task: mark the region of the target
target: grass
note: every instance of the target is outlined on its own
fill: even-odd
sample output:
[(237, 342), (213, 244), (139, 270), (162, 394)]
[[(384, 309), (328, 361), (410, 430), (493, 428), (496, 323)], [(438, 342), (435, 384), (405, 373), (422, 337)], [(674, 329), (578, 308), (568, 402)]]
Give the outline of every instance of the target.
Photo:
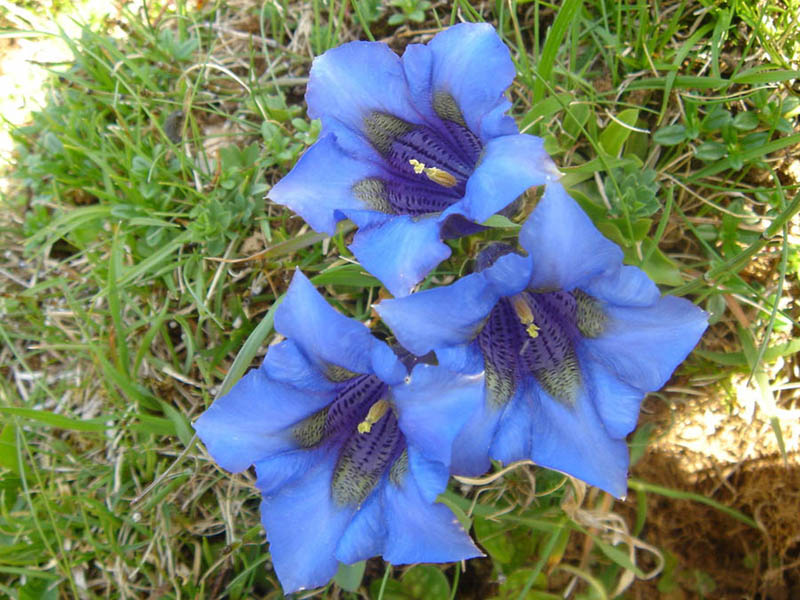
[[(237, 598), (281, 596), (263, 540), (252, 474), (231, 476), (214, 466), (194, 437), (190, 422), (262, 356), (273, 337), (272, 316), (295, 266), (302, 268), (342, 312), (381, 328), (369, 306), (380, 294), (379, 284), (350, 261), (347, 226), (331, 239), (314, 233), (298, 218), (261, 199), (319, 133), (305, 117), (302, 93), (313, 56), (350, 39), (386, 39), (396, 50), (458, 20), (486, 20), (495, 25), (510, 48), (520, 73), (511, 92), (514, 116), (525, 131), (541, 136), (565, 175), (564, 182), (604, 233), (624, 248), (627, 262), (644, 268), (667, 292), (690, 297), (710, 313), (713, 326), (672, 386), (736, 403), (724, 390), (747, 377), (788, 463), (796, 464), (796, 447), (785, 448), (786, 414), (797, 405), (796, 364), (798, 245), (798, 96), (797, 0), (770, 3), (682, 1), (621, 3), (604, 0), (461, 2), (275, 1), (150, 5), (84, 29), (80, 37), (64, 37), (74, 55), (71, 64), (54, 68), (47, 104), (26, 125), (12, 129), (18, 145), (2, 216), (0, 302), (0, 591), (12, 598)], [(665, 553), (640, 541), (654, 496), (700, 500), (696, 492), (636, 481), (633, 500), (620, 504), (547, 471), (520, 467), (480, 486), (457, 484), (443, 498), (472, 529), (489, 558), (468, 562), (465, 573), (453, 566), (386, 567), (377, 560), (342, 571), (322, 597), (429, 598), (554, 598), (567, 589), (577, 598), (615, 597), (636, 577), (658, 573)], [(691, 595), (740, 593), (715, 574), (702, 572), (687, 583), (670, 564), (657, 590), (678, 584)], [(454, 241), (454, 258), (440, 266), (429, 282), (441, 283), (466, 270), (471, 240)], [(766, 544), (751, 568), (755, 582), (790, 559)], [(754, 530), (752, 517), (709, 497), (708, 502)], [(652, 440), (642, 428), (630, 441), (639, 457)]]

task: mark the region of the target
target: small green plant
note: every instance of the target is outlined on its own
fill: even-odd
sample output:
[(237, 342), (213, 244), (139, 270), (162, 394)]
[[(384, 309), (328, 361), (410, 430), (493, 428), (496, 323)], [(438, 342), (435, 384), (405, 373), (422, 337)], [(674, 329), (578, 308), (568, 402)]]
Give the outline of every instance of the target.
[(404, 24), (408, 22), (422, 23), (425, 19), (425, 13), (430, 7), (432, 3), (427, 0), (392, 0), (391, 5), (401, 11), (391, 15), (388, 20), (389, 25), (394, 26)]

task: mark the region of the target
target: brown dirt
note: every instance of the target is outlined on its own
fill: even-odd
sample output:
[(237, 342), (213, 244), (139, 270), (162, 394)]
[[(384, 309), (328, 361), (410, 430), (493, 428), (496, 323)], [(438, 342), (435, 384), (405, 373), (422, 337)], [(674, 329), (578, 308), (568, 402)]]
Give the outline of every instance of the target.
[[(667, 404), (656, 398), (648, 399), (643, 420), (655, 425), (660, 436), (633, 470), (633, 477), (657, 485), (702, 495), (751, 517), (759, 525), (755, 529), (711, 507), (692, 500), (668, 498), (654, 493), (647, 494), (647, 524), (640, 538), (668, 552), (667, 569), (659, 580), (635, 583), (629, 593), (634, 598), (646, 600), (652, 598), (751, 598), (761, 600), (789, 600), (800, 597), (800, 434), (797, 393), (780, 403), (794, 408), (783, 409), (779, 414), (787, 455), (784, 463), (774, 432), (755, 407), (747, 403), (747, 384), (742, 380), (739, 387), (739, 401), (732, 405), (725, 396)], [(635, 511), (636, 498), (632, 497), (627, 503), (632, 521)]]

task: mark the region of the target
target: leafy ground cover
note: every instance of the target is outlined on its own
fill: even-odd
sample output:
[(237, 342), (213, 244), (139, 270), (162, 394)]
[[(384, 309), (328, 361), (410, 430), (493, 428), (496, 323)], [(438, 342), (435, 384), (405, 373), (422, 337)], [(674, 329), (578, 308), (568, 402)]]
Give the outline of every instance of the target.
[[(649, 397), (630, 445), (635, 466), (628, 500), (619, 502), (557, 474), (522, 465), (476, 480), (455, 481), (444, 499), (467, 521), (488, 557), (460, 565), (389, 568), (377, 559), (343, 570), (322, 598), (593, 598), (792, 597), (800, 593), (800, 463), (797, 343), (800, 183), (798, 2), (679, 1), (447, 2), (348, 0), (241, 2), (122, 6), (76, 35), (61, 35), (74, 56), (53, 70), (46, 103), (27, 124), (11, 128), (18, 146), (3, 194), (0, 270), (0, 590), (11, 598), (219, 598), (280, 597), (258, 518), (258, 496), (251, 473), (232, 477), (215, 467), (193, 435), (191, 421), (263, 356), (272, 334), (272, 310), (298, 265), (340, 310), (388, 334), (370, 307), (381, 292), (378, 283), (350, 260), (348, 226), (329, 239), (262, 197), (316, 137), (319, 126), (306, 119), (302, 97), (311, 59), (331, 47), (353, 39), (380, 39), (398, 51), (457, 20), (488, 20), (510, 46), (520, 74), (511, 92), (514, 116), (525, 131), (544, 137), (569, 189), (604, 232), (669, 293), (688, 296), (711, 314), (712, 328), (666, 389)], [(471, 268), (466, 259), (476, 238), (464, 238), (455, 257), (432, 273), (429, 282), (445, 283)], [(6, 13), (7, 26), (24, 30), (26, 14)], [(513, 220), (521, 220), (537, 198), (532, 189)], [(503, 235), (502, 223), (483, 238)]]

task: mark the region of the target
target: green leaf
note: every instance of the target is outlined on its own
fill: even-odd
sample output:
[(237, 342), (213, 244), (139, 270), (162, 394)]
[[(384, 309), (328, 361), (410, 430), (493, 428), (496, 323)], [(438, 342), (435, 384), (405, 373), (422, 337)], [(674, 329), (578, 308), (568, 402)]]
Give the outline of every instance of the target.
[(719, 160), (726, 155), (727, 149), (724, 144), (717, 142), (705, 142), (695, 149), (695, 156), (699, 159), (707, 162)]
[(498, 562), (503, 563), (508, 563), (512, 560), (514, 553), (514, 546), (512, 541), (506, 534), (509, 529), (509, 525), (504, 523), (496, 522), (481, 518), (477, 518), (474, 522), (475, 535), (478, 541), (491, 557)]
[(645, 574), (632, 562), (627, 552), (621, 550), (605, 542), (598, 537), (593, 536), (594, 543), (605, 555), (615, 563), (625, 569), (634, 573), (639, 578), (644, 578)]
[[(529, 568), (525, 568), (516, 570), (509, 574), (506, 579), (500, 584), (496, 600), (519, 600), (520, 594), (525, 588), (531, 576), (534, 576), (533, 586), (540, 588), (544, 588), (547, 582), (547, 578), (545, 574), (541, 572), (535, 574), (533, 569)], [(562, 596), (545, 592), (540, 589), (528, 589), (524, 596), (524, 600), (560, 600)]]
[(7, 423), (0, 433), (0, 466), (7, 469), (16, 475), (20, 475), (18, 456), (16, 444), (16, 426), (12, 423)]
[(114, 426), (108, 423), (113, 417), (104, 417), (88, 419), (77, 419), (50, 412), (50, 411), (19, 407), (0, 407), (0, 414), (5, 414), (14, 415), (36, 421), (45, 425), (59, 428), (69, 430), (89, 432), (102, 432)]
[[(748, 367), (748, 362), (743, 352), (717, 352), (698, 349), (693, 352), (703, 358), (724, 366)], [(762, 358), (763, 363), (769, 364), (780, 358), (800, 352), (800, 339), (794, 339), (790, 341), (774, 345), (766, 349)]]
[(353, 593), (357, 592), (361, 584), (366, 566), (366, 561), (361, 561), (350, 565), (339, 563), (339, 567), (334, 579), (335, 583), (344, 590)]
[(676, 145), (687, 139), (687, 130), (685, 126), (681, 124), (674, 124), (662, 128), (655, 132), (653, 136), (653, 141), (659, 145), (668, 146)]
[(652, 240), (645, 238), (641, 243), (642, 256), (646, 257), (644, 261), (639, 261), (638, 256), (629, 249), (626, 253), (626, 259), (632, 259), (633, 264), (638, 264), (648, 275), (652, 280), (658, 284), (670, 286), (675, 286), (682, 285), (684, 281), (678, 266), (659, 249)]
[(618, 156), (620, 153), (625, 142), (633, 131), (631, 128), (635, 126), (638, 118), (639, 110), (634, 108), (630, 108), (622, 111), (616, 117), (617, 121), (611, 120), (599, 137), (599, 142), (602, 148), (611, 156)]
[(448, 600), (450, 595), (450, 587), (447, 579), (440, 569), (431, 565), (417, 565), (406, 572), (401, 578), (401, 582), (405, 588), (410, 598), (417, 600)]
[(758, 115), (752, 111), (745, 112), (742, 112), (736, 115), (733, 119), (733, 126), (738, 129), (747, 131), (755, 128), (758, 126), (759, 120)]
[(313, 279), (315, 285), (336, 285), (351, 286), (361, 288), (379, 287), (381, 285), (380, 281), (373, 276), (365, 272), (362, 266), (357, 264), (349, 264), (327, 269), (317, 275)]
[(167, 419), (172, 423), (176, 435), (184, 446), (189, 446), (194, 436), (194, 432), (188, 420), (182, 413), (166, 402), (159, 400), (159, 403)]
[(768, 67), (757, 67), (757, 68), (739, 73), (730, 79), (732, 83), (740, 84), (759, 85), (782, 82), (800, 78), (800, 71), (794, 70), (785, 70), (775, 69)]
[(508, 228), (519, 229), (521, 226), (504, 216), (499, 214), (495, 214), (488, 218), (483, 224), (484, 225), (491, 228)]

